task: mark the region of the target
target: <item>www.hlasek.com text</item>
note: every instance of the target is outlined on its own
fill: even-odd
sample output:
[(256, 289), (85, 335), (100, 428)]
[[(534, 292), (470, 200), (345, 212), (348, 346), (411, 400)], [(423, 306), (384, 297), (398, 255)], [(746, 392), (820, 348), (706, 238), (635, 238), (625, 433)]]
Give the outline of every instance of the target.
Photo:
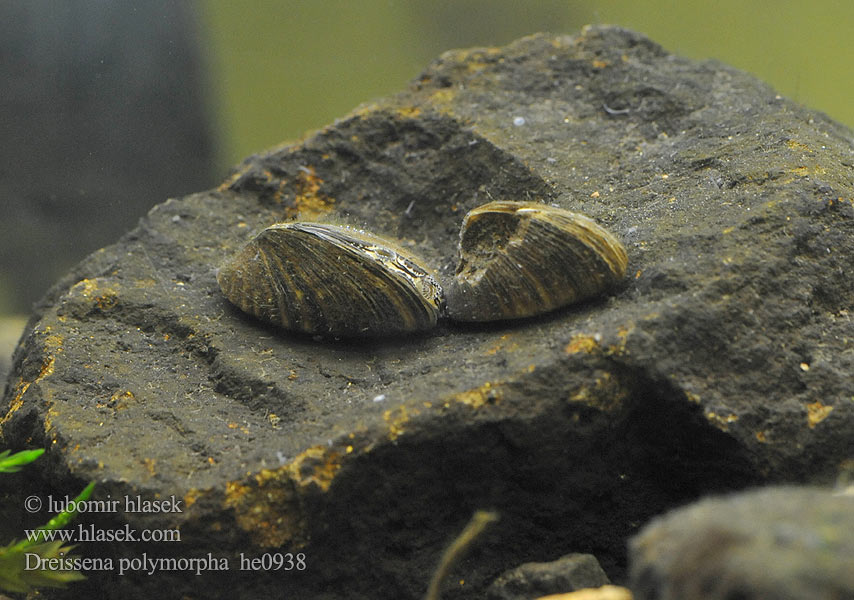
[(82, 523), (73, 528), (51, 530), (45, 529), (25, 530), (26, 539), (32, 542), (40, 542), (61, 541), (65, 543), (106, 542), (181, 542), (180, 529), (145, 529), (139, 530), (132, 528), (127, 524), (117, 529), (109, 529), (99, 528), (92, 524), (86, 525)]

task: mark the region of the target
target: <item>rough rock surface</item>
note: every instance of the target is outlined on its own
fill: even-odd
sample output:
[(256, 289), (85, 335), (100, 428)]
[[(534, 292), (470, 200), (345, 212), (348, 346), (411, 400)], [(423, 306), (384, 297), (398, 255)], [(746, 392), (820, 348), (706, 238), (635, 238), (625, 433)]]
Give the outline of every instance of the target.
[[(45, 489), (19, 493), (74, 493), (90, 478), (100, 481), (95, 497), (180, 498), (182, 513), (94, 513), (80, 518), (101, 527), (180, 527), (181, 543), (80, 544), (81, 554), (118, 557), (224, 557), (229, 573), (204, 572), (204, 589), (229, 598), (420, 598), (443, 550), (476, 509), (496, 509), (502, 516), (452, 572), (444, 598), (479, 598), (496, 576), (515, 565), (580, 552), (594, 554), (613, 581), (625, 577), (625, 542), (652, 516), (708, 493), (766, 481), (828, 481), (854, 449), (854, 323), (849, 312), (854, 304), (854, 152), (851, 131), (780, 96), (753, 77), (714, 61), (696, 62), (673, 56), (645, 37), (619, 28), (594, 27), (574, 36), (531, 35), (506, 47), (447, 52), (399, 95), (370, 104), (302, 141), (249, 158), (220, 188), (160, 204), (131, 234), (85, 260), (51, 290), (18, 349), (6, 394), (2, 442), (10, 447), (47, 446), (50, 453), (32, 467)], [(465, 326), (445, 323), (430, 334), (386, 341), (319, 342), (269, 328), (236, 311), (217, 290), (214, 269), (262, 228), (279, 220), (302, 219), (354, 224), (413, 247), (443, 279), (453, 272), (459, 223), (466, 210), (491, 199), (538, 199), (589, 215), (624, 239), (630, 256), (629, 279), (611, 296), (520, 322)], [(88, 585), (110, 598), (148, 597), (168, 588), (175, 596), (199, 597), (200, 578), (179, 569), (154, 573), (91, 572)], [(241, 559), (269, 552), (304, 552), (308, 569), (238, 571)]]
[(777, 598), (783, 600), (807, 600), (819, 598), (854, 598), (854, 497), (816, 488), (773, 487), (720, 498), (706, 499), (653, 520), (632, 540), (630, 548), (631, 587), (636, 600), (707, 600)]
[(570, 592), (585, 588), (595, 588), (608, 584), (609, 580), (594, 556), (587, 554), (571, 554), (554, 561), (546, 563), (527, 563), (503, 573), (488, 588), (486, 596), (488, 600), (532, 600), (544, 595)]

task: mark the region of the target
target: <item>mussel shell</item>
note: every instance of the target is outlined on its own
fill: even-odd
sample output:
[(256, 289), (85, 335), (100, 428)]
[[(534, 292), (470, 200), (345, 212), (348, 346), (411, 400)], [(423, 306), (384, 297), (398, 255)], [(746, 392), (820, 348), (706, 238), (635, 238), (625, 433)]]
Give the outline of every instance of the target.
[(299, 222), (275, 224), (265, 229), (241, 251), (218, 270), (217, 279), (223, 294), (234, 304), (247, 313), (290, 330), (314, 334), (337, 336), (384, 336), (430, 329), (435, 326), (443, 303), (442, 289), (416, 258), (379, 237), (349, 228), (326, 224)]
[(586, 216), (539, 203), (500, 201), (479, 206), (468, 213), (464, 219), (460, 236), (460, 258), (454, 279), (445, 289), (448, 316), (458, 321), (487, 321), (521, 318), (544, 313), (565, 305), (599, 295), (618, 282), (626, 275), (627, 255), (621, 243), (613, 235)]

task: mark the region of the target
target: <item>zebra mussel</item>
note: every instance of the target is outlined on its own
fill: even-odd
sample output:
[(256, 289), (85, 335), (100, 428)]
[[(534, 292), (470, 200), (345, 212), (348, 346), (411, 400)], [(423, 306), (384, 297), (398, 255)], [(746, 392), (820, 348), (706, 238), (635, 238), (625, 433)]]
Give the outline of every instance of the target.
[(442, 289), (416, 258), (377, 236), (345, 227), (316, 223), (297, 222), (276, 224), (265, 229), (219, 270), (217, 280), (225, 296), (243, 311), (289, 330), (315, 334), (348, 337), (387, 336), (430, 329), (436, 325), (442, 304)]
[(595, 297), (612, 287), (626, 275), (627, 257), (624, 247), (613, 235), (586, 216), (540, 203), (498, 201), (476, 207), (465, 216), (461, 230), (459, 247), (460, 257), (455, 276), (445, 291), (449, 318), (461, 321), (487, 321), (523, 318), (545, 313), (565, 305)]
[(217, 281), (226, 298), (248, 314), (293, 331), (338, 337), (383, 337), (433, 329), (440, 316), (459, 321), (491, 321), (521, 318), (540, 314), (604, 293), (626, 275), (627, 257), (623, 246), (613, 235), (587, 217), (543, 204), (505, 201), (481, 205), (466, 214), (461, 228), (457, 271), (445, 291), (418, 258), (377, 235), (335, 225), (301, 222), (276, 224), (266, 228), (217, 271)]

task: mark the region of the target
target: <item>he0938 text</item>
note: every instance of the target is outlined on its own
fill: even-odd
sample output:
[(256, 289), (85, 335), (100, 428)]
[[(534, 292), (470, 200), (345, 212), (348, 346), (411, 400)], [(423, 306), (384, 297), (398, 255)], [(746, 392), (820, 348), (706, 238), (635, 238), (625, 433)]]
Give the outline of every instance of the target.
[(306, 557), (304, 553), (266, 553), (260, 556), (252, 557), (248, 557), (241, 553), (240, 556), (240, 570), (267, 571), (279, 570), (286, 571), (302, 571), (306, 569)]

